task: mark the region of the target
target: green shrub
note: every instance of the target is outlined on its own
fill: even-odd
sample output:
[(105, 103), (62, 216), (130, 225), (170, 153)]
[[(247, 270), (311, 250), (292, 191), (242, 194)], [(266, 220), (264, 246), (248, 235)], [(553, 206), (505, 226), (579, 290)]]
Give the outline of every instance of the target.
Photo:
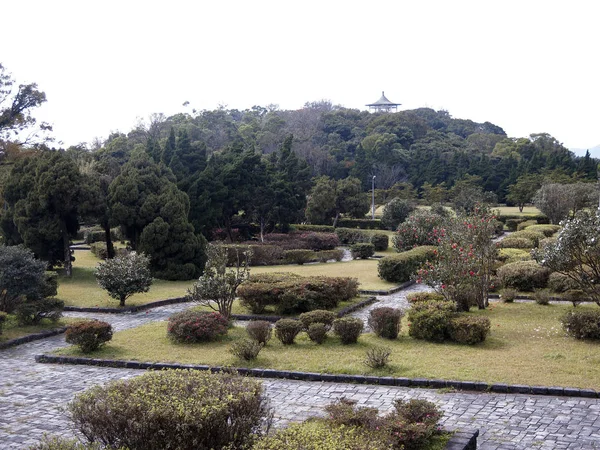
[(334, 232), (337, 230), (333, 226), (329, 225), (323, 225), (301, 224), (295, 224), (290, 226), (290, 230), (295, 231), (303, 231), (326, 232)]
[(323, 263), (327, 262), (331, 260), (340, 261), (343, 259), (344, 253), (343, 249), (336, 249), (332, 250), (325, 250), (313, 253), (319, 262)]
[(278, 245), (260, 244), (219, 244), (227, 249), (227, 266), (236, 266), (238, 259), (244, 252), (249, 250), (253, 253), (250, 262), (251, 266), (273, 265), (283, 263), (283, 257), (284, 249)]
[(364, 323), (361, 319), (353, 317), (344, 317), (336, 319), (333, 323), (333, 330), (336, 335), (341, 339), (342, 344), (346, 345), (349, 344), (353, 344), (357, 342), (358, 338), (362, 332), (364, 327)]
[(432, 301), (445, 301), (444, 297), (440, 294), (435, 292), (411, 292), (406, 297), (408, 303), (412, 304), (421, 302)]
[(168, 318), (167, 334), (174, 342), (189, 343), (193, 343), (213, 340), (222, 335), (226, 334), (228, 330), (228, 321), (222, 314), (215, 312), (211, 312), (190, 310), (186, 310), (172, 315)]
[(20, 325), (34, 325), (39, 323), (46, 318), (56, 323), (62, 316), (64, 306), (64, 302), (61, 300), (49, 298), (41, 298), (39, 299), (27, 300), (18, 305), (15, 311), (16, 318)]
[(547, 284), (550, 272), (548, 268), (543, 267), (534, 261), (522, 261), (504, 265), (497, 270), (497, 276), (502, 286), (516, 289), (520, 291), (531, 291), (536, 288), (545, 288)]
[(330, 311), (324, 310), (312, 310), (314, 311), (307, 312), (300, 315), (299, 318), (305, 330), (309, 330), (308, 329), (312, 324), (319, 323), (324, 324), (329, 331), (333, 323), (336, 318), (336, 314)]
[(549, 275), (548, 281), (548, 288), (552, 291), (558, 293), (562, 293), (573, 289), (577, 289), (578, 287), (574, 280), (567, 275), (562, 273), (554, 272)]
[(374, 245), (374, 250), (380, 252), (385, 251), (388, 249), (389, 245), (389, 239), (388, 235), (381, 233), (373, 233), (370, 238), (370, 243)]
[(533, 296), (536, 303), (540, 305), (549, 305), (550, 300), (550, 296), (548, 290), (544, 289), (535, 289), (534, 292)]
[[(89, 443), (85, 444), (75, 439), (69, 439), (61, 437), (52, 437), (45, 435), (44, 436), (41, 441), (37, 444), (28, 447), (28, 450), (105, 450), (105, 447), (98, 443)], [(124, 447), (118, 450), (126, 450)]]
[(389, 339), (397, 339), (401, 326), (401, 320), (404, 315), (403, 311), (399, 309), (388, 307), (378, 307), (380, 308), (375, 308), (370, 311), (368, 321), (368, 325), (377, 336)]
[(30, 300), (37, 300), (43, 296), (46, 284), (45, 276), (46, 262), (36, 259), (32, 251), (20, 245), (14, 246), (0, 245), (0, 310), (11, 314), (23, 301)]
[(374, 245), (370, 243), (357, 243), (351, 245), (350, 249), (351, 253), (353, 259), (367, 259), (374, 255), (375, 251)]
[(574, 308), (575, 307), (576, 307), (583, 302), (588, 298), (585, 292), (581, 290), (576, 289), (572, 289), (565, 292), (564, 295), (565, 300), (566, 300), (572, 303)]
[(510, 288), (506, 288), (502, 290), (501, 294), (501, 298), (504, 303), (512, 303), (517, 298), (518, 292), (516, 289)]
[(389, 358), (391, 354), (391, 349), (384, 347), (375, 347), (367, 350), (365, 359), (364, 364), (373, 369), (377, 369), (385, 367), (389, 362)]
[(543, 233), (526, 229), (527, 230), (518, 231), (512, 234), (512, 235), (508, 237), (514, 239), (519, 238), (523, 238), (528, 239), (532, 241), (535, 247), (539, 247), (539, 242), (546, 237)]
[(567, 312), (560, 320), (563, 328), (567, 334), (577, 339), (600, 339), (600, 309), (588, 310), (583, 310), (579, 309)]
[(336, 426), (353, 427), (359, 427), (365, 429), (375, 429), (381, 422), (377, 409), (370, 407), (358, 407), (356, 401), (344, 398), (342, 398), (328, 405), (324, 409), (328, 414), (327, 421)]
[(534, 242), (530, 239), (522, 237), (518, 237), (508, 236), (499, 242), (499, 247), (502, 249), (530, 249), (535, 247)]
[(384, 257), (378, 263), (378, 269), (379, 277), (387, 281), (392, 282), (400, 283), (408, 281), (426, 261), (433, 259), (435, 255), (434, 251), (436, 248), (432, 246), (422, 246), (394, 255)]
[(466, 315), (461, 315), (451, 319), (448, 328), (448, 335), (451, 340), (458, 343), (470, 345), (485, 341), (491, 327), (490, 320), (486, 317)]
[(339, 227), (349, 228), (372, 229), (382, 229), (381, 219), (356, 219), (342, 218), (338, 220), (337, 225)]
[(280, 342), (285, 345), (289, 345), (293, 344), (296, 337), (302, 330), (302, 322), (292, 319), (279, 319), (275, 324), (275, 335)]
[(308, 327), (306, 331), (308, 336), (310, 340), (318, 344), (322, 344), (326, 340), (327, 334), (329, 327), (323, 323), (311, 323)]
[(521, 219), (508, 219), (504, 222), (506, 226), (509, 231), (513, 232), (517, 231), (518, 225), (526, 219), (519, 218)]
[(537, 220), (525, 220), (521, 222), (518, 225), (516, 230), (519, 231), (525, 230), (527, 228), (534, 225), (537, 225)]
[(315, 252), (311, 250), (303, 249), (293, 249), (289, 250), (285, 250), (283, 253), (283, 257), (286, 262), (292, 264), (296, 264), (301, 265), (315, 260)]
[(256, 359), (256, 358), (263, 347), (263, 344), (260, 343), (253, 339), (241, 339), (243, 340), (236, 341), (231, 345), (230, 350), (231, 353), (238, 358), (243, 360), (250, 361)]
[(109, 323), (97, 320), (87, 320), (74, 323), (68, 326), (65, 335), (66, 342), (78, 346), (83, 353), (88, 353), (98, 349), (101, 346), (112, 339), (113, 331), (112, 327)]
[(384, 228), (391, 230), (396, 230), (399, 224), (405, 221), (407, 218), (415, 209), (414, 205), (405, 199), (398, 198), (394, 198), (385, 205), (381, 219), (381, 223)]
[(306, 247), (314, 251), (328, 250), (332, 250), (340, 245), (340, 241), (336, 233), (330, 232), (326, 233), (320, 232), (309, 232), (305, 233), (302, 233), (299, 238), (306, 243)]
[(409, 216), (407, 220), (402, 223), (398, 226), (397, 232), (393, 239), (393, 244), (397, 251), (406, 251), (418, 246), (437, 245), (438, 241), (444, 234), (444, 224), (447, 223), (447, 218), (425, 210), (417, 210)]
[(501, 248), (498, 254), (498, 258), (501, 262), (506, 263), (511, 263), (519, 261), (523, 261), (532, 260), (531, 252), (525, 249), (511, 248)]
[(263, 433), (265, 426), (270, 423), (267, 399), (260, 383), (251, 379), (224, 373), (213, 374), (207, 371), (180, 370), (154, 371), (131, 379), (114, 381), (104, 386), (96, 386), (76, 397), (67, 407), (78, 430), (90, 441), (97, 441), (110, 448), (126, 447), (131, 450), (153, 450), (174, 449), (183, 450), (245, 448)]
[(416, 339), (421, 339), (429, 341), (442, 342), (447, 338), (449, 324), (451, 319), (456, 316), (456, 306), (454, 302), (444, 301), (430, 301), (424, 302), (414, 303), (409, 311), (408, 318), (409, 324), (409, 335)]
[(357, 243), (369, 242), (369, 236), (367, 233), (357, 229), (345, 228), (336, 228), (335, 231), (338, 237), (340, 242), (345, 245), (349, 245)]
[(399, 449), (412, 450), (424, 448), (432, 438), (432, 437), (438, 433), (437, 423), (442, 415), (438, 408), (431, 402), (424, 400), (412, 399), (407, 402), (403, 400), (399, 399), (395, 401), (395, 412), (386, 417), (383, 429), (387, 436), (389, 436), (393, 447)]
[(272, 327), (270, 322), (259, 320), (255, 320), (249, 322), (246, 327), (246, 331), (251, 338), (260, 344), (265, 345), (271, 339), (272, 335)]
[(6, 312), (0, 311), (0, 336), (2, 333), (3, 324), (7, 321), (8, 315)]
[(97, 257), (98, 258), (103, 260), (107, 259), (108, 255), (106, 242), (95, 242), (90, 245), (90, 247), (91, 253)]
[(543, 225), (532, 225), (527, 228), (527, 232), (528, 231), (536, 232), (544, 234), (545, 237), (551, 237), (561, 229), (560, 225), (545, 224)]

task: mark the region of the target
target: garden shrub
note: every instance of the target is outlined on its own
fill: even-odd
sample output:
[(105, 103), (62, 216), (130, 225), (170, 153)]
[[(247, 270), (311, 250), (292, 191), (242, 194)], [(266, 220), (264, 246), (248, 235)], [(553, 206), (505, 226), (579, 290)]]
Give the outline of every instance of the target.
[(398, 226), (397, 233), (392, 240), (393, 244), (397, 251), (402, 252), (418, 246), (435, 245), (438, 243), (438, 239), (444, 235), (444, 230), (443, 225), (447, 220), (446, 218), (425, 210), (417, 210), (407, 218), (408, 219)]
[(35, 325), (40, 323), (44, 319), (48, 319), (56, 323), (62, 316), (64, 306), (64, 302), (61, 300), (49, 298), (40, 298), (38, 299), (26, 300), (17, 306), (15, 313), (17, 320), (20, 325)]
[(523, 261), (532, 260), (531, 252), (529, 250), (516, 248), (501, 248), (499, 251), (498, 258), (501, 262), (506, 263), (510, 263), (519, 261)]
[(532, 225), (527, 228), (527, 232), (528, 231), (538, 232), (544, 234), (544, 236), (548, 238), (551, 237), (561, 229), (560, 225), (545, 224), (543, 225)]
[(356, 401), (342, 397), (342, 398), (328, 405), (324, 408), (328, 415), (327, 420), (336, 426), (357, 427), (368, 429), (375, 429), (381, 423), (381, 419), (378, 415), (378, 409), (370, 407), (358, 407)]
[(499, 247), (502, 249), (530, 249), (535, 247), (534, 241), (530, 239), (522, 237), (518, 237), (508, 236), (499, 242)]
[(302, 324), (300, 321), (292, 319), (279, 319), (275, 324), (275, 334), (277, 338), (281, 343), (285, 345), (289, 345), (293, 344), (296, 337), (302, 330)]
[(305, 330), (309, 330), (308, 329), (312, 324), (319, 323), (324, 324), (327, 328), (328, 331), (336, 318), (336, 314), (330, 311), (324, 310), (312, 310), (314, 311), (307, 312), (300, 315), (299, 318)]
[(536, 288), (544, 288), (547, 284), (550, 272), (548, 268), (543, 267), (534, 261), (522, 261), (504, 265), (497, 270), (497, 276), (502, 286), (516, 289), (520, 291), (531, 291)]
[(384, 208), (381, 220), (381, 223), (384, 228), (391, 230), (396, 230), (399, 224), (405, 221), (409, 215), (413, 212), (415, 208), (413, 204), (406, 199), (394, 198), (387, 203)]
[(572, 303), (573, 307), (577, 307), (580, 304), (588, 299), (588, 298), (585, 292), (581, 290), (577, 289), (573, 289), (566, 291), (564, 294), (564, 299)]
[(311, 262), (315, 259), (315, 255), (314, 251), (305, 249), (293, 249), (289, 250), (285, 250), (283, 253), (283, 257), (286, 262), (291, 264), (295, 264), (302, 265), (305, 263)]
[(290, 229), (294, 231), (303, 231), (324, 232), (333, 233), (336, 229), (330, 225), (322, 225), (302, 224), (295, 224), (290, 226)]
[(110, 448), (126, 447), (130, 450), (152, 450), (175, 449), (182, 450), (246, 448), (258, 437), (262, 435), (270, 423), (268, 402), (261, 384), (254, 380), (227, 373), (212, 373), (208, 371), (180, 370), (168, 370), (147, 373), (131, 379), (114, 381), (104, 386), (96, 386), (76, 397), (68, 406), (70, 416), (82, 435), (88, 440), (98, 442)]
[(41, 287), (40, 296), (43, 298), (53, 297), (57, 295), (58, 289), (58, 274), (53, 271), (45, 271), (44, 276), (44, 281)]
[(103, 260), (107, 259), (108, 255), (107, 249), (106, 242), (95, 242), (90, 245), (90, 252), (98, 258)]
[(357, 342), (358, 338), (362, 332), (364, 327), (364, 323), (361, 319), (353, 317), (344, 317), (336, 319), (333, 323), (333, 330), (336, 335), (341, 339), (342, 344), (346, 345), (349, 344), (353, 344)]
[(357, 243), (369, 242), (369, 236), (367, 233), (357, 229), (345, 228), (336, 228), (335, 232), (339, 239), (340, 243), (345, 245), (349, 245)]
[(2, 333), (3, 324), (7, 321), (8, 315), (6, 312), (0, 311), (0, 336)]
[(335, 249), (333, 250), (324, 250), (316, 252), (314, 254), (316, 258), (319, 262), (323, 263), (327, 262), (331, 260), (340, 261), (344, 258), (344, 251), (341, 249)]
[(375, 347), (367, 350), (365, 359), (364, 364), (371, 368), (376, 369), (382, 368), (386, 366), (389, 362), (389, 358), (391, 354), (391, 349), (384, 347)]
[[(97, 443), (83, 443), (75, 439), (69, 439), (57, 436), (53, 437), (45, 435), (40, 442), (29, 447), (28, 450), (105, 450), (105, 447)], [(128, 449), (122, 448), (118, 450), (126, 450)]]
[(316, 322), (318, 323), (311, 323), (306, 330), (306, 332), (310, 340), (318, 344), (322, 344), (326, 340), (329, 327), (323, 323)]
[(375, 308), (370, 311), (368, 321), (368, 325), (377, 336), (389, 339), (396, 339), (400, 331), (401, 325), (401, 320), (404, 315), (403, 311), (399, 309), (388, 307), (378, 307), (380, 308)]
[(516, 289), (510, 288), (506, 288), (502, 290), (501, 294), (501, 298), (504, 303), (512, 303), (517, 298), (518, 292)]
[(271, 339), (272, 335), (272, 327), (270, 322), (259, 320), (253, 320), (248, 323), (246, 327), (246, 331), (251, 338), (260, 344), (265, 345)]
[(36, 259), (32, 251), (22, 246), (12, 246), (0, 245), (0, 310), (11, 314), (19, 304), (26, 300), (36, 300), (43, 296), (46, 284), (45, 276), (46, 262)]
[(505, 224), (508, 230), (513, 232), (517, 231), (518, 225), (526, 219), (506, 219)]
[(357, 243), (351, 245), (350, 249), (351, 253), (353, 259), (367, 259), (371, 257), (375, 252), (375, 248), (373, 244), (369, 243)]
[(380, 252), (385, 251), (388, 249), (389, 245), (389, 239), (388, 235), (381, 233), (373, 233), (370, 238), (370, 243), (374, 245), (374, 247), (375, 251), (379, 251)]
[(213, 340), (222, 335), (226, 335), (228, 328), (228, 320), (222, 315), (216, 312), (212, 312), (191, 310), (187, 310), (171, 315), (168, 320), (167, 333), (174, 342), (189, 343), (193, 343)]
[(517, 225), (517, 231), (521, 231), (533, 225), (537, 225), (537, 220), (524, 220)]
[(407, 295), (406, 298), (409, 304), (411, 304), (428, 301), (445, 301), (443, 295), (435, 292), (412, 292)]
[(535, 289), (534, 292), (533, 296), (536, 303), (540, 305), (549, 305), (550, 299), (550, 295), (547, 289)]
[(253, 339), (243, 339), (233, 343), (230, 348), (230, 352), (235, 356), (240, 359), (244, 360), (249, 361), (256, 359), (256, 358), (263, 347), (263, 344), (260, 343)]
[(337, 234), (332, 232), (327, 233), (319, 232), (308, 232), (300, 235), (300, 239), (306, 243), (306, 247), (314, 251), (328, 250), (332, 250), (340, 245), (340, 241)]
[(431, 301), (425, 302), (414, 303), (408, 313), (409, 329), (409, 335), (416, 339), (421, 339), (429, 341), (442, 342), (448, 337), (448, 328), (451, 319), (456, 316), (456, 306), (454, 302), (446, 301)]
[(575, 281), (565, 274), (557, 272), (550, 273), (548, 280), (548, 288), (552, 291), (558, 293), (562, 293), (572, 289), (577, 289), (578, 287)]
[(421, 266), (427, 261), (435, 258), (435, 247), (431, 246), (422, 246), (394, 255), (384, 257), (378, 263), (378, 269), (379, 277), (390, 282), (402, 283), (410, 280), (412, 275), (414, 275)]
[(579, 309), (575, 310), (571, 310), (560, 318), (563, 328), (567, 334), (577, 339), (600, 339), (600, 309)]
[(543, 233), (535, 231), (529, 231), (527, 228), (526, 230), (518, 231), (509, 236), (508, 238), (514, 239), (519, 238), (523, 238), (528, 239), (532, 241), (534, 245), (534, 247), (538, 247), (541, 240), (547, 237)]
[(250, 250), (253, 253), (250, 261), (250, 266), (273, 265), (283, 263), (283, 254), (284, 250), (282, 247), (275, 245), (253, 243), (249, 244), (241, 243), (243, 244), (219, 244), (227, 249), (227, 266), (235, 266), (238, 262), (238, 257), (241, 257), (243, 252)]
[(66, 342), (78, 346), (83, 353), (88, 353), (98, 349), (101, 346), (112, 339), (113, 331), (112, 326), (107, 322), (96, 320), (87, 320), (74, 323), (68, 326), (65, 335)]
[(451, 340), (458, 343), (470, 345), (485, 341), (491, 327), (490, 320), (486, 317), (467, 315), (461, 315), (451, 319), (448, 328), (448, 335)]
[(360, 219), (340, 218), (337, 223), (338, 227), (350, 228), (371, 229), (375, 230), (376, 229), (382, 229), (381, 219)]
[(384, 431), (390, 438), (393, 448), (412, 450), (424, 448), (431, 439), (435, 435), (439, 432), (437, 424), (442, 415), (438, 408), (432, 403), (426, 400), (411, 399), (407, 403), (403, 400), (399, 399), (395, 401), (395, 412), (386, 417), (384, 424)]

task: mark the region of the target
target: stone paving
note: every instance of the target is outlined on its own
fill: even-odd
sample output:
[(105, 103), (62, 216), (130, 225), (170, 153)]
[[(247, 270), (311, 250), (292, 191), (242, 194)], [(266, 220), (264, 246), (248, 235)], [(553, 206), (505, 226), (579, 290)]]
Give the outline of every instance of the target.
[[(488, 450), (529, 449), (600, 449), (600, 399), (479, 393), (443, 392), (433, 390), (396, 387), (264, 379), (263, 383), (270, 398), (279, 425), (321, 414), (322, 407), (335, 399), (343, 397), (354, 399), (361, 405), (378, 407), (382, 411), (389, 410), (395, 398), (423, 398), (437, 403), (444, 411), (443, 424), (450, 428), (480, 429), (479, 448)], [(62, 408), (77, 393), (97, 384), (138, 375), (141, 371), (83, 366), (65, 366), (34, 363), (33, 356), (65, 345), (63, 336), (57, 336), (0, 351), (0, 449), (22, 449), (34, 443), (45, 433), (69, 436), (74, 434)], [(117, 330), (137, 326), (150, 321), (166, 319), (170, 314), (190, 306), (179, 304), (133, 314), (117, 315), (92, 315), (111, 322)], [(69, 316), (93, 316), (90, 314), (70, 313)]]

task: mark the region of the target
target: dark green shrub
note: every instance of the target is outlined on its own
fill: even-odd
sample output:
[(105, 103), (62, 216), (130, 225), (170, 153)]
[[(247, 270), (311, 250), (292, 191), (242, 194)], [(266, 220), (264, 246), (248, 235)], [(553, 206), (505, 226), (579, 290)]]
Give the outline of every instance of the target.
[(8, 315), (6, 312), (0, 311), (0, 335), (2, 334), (2, 330), (4, 322), (6, 322)]
[(562, 293), (573, 289), (577, 289), (578, 287), (574, 280), (567, 275), (562, 273), (554, 272), (549, 275), (548, 281), (548, 287), (552, 292)]
[(537, 220), (524, 220), (517, 225), (517, 231), (521, 231), (533, 225), (537, 225)]
[(396, 230), (399, 224), (403, 223), (414, 210), (416, 208), (408, 200), (399, 198), (394, 198), (385, 205), (381, 221), (383, 227), (389, 230)]
[(356, 219), (342, 218), (338, 220), (337, 225), (339, 227), (349, 228), (372, 229), (382, 229), (381, 219)]
[(251, 340), (247, 339), (243, 339), (233, 343), (230, 348), (230, 352), (235, 356), (240, 359), (248, 361), (256, 359), (256, 358), (263, 347), (263, 344), (260, 343), (253, 339)]
[(108, 255), (106, 243), (104, 242), (95, 242), (90, 245), (90, 247), (91, 253), (97, 257), (98, 258), (103, 260), (107, 259)]
[(387, 250), (389, 246), (389, 239), (388, 235), (381, 233), (375, 233), (371, 235), (370, 239), (370, 243), (374, 245), (375, 251), (377, 251), (381, 252)]
[(575, 307), (576, 307), (587, 299), (587, 296), (585, 292), (581, 290), (576, 289), (572, 289), (565, 292), (564, 295), (565, 300), (566, 300), (572, 303), (574, 308)]
[(179, 370), (154, 371), (131, 379), (112, 382), (104, 386), (96, 386), (76, 397), (68, 406), (71, 417), (82, 435), (90, 441), (98, 442), (110, 448), (126, 447), (131, 450), (152, 450), (175, 449), (181, 450), (245, 448), (264, 432), (265, 426), (270, 423), (268, 402), (260, 383), (251, 379), (224, 373), (213, 374), (207, 371)]
[(567, 312), (560, 320), (563, 328), (567, 334), (577, 339), (600, 339), (600, 310), (598, 309), (591, 310), (585, 309), (580, 309)]
[(46, 271), (44, 274), (44, 281), (39, 295), (43, 298), (53, 297), (57, 295), (58, 287), (58, 273), (51, 271)]
[(27, 300), (17, 306), (15, 313), (17, 320), (20, 325), (34, 325), (39, 323), (46, 318), (54, 322), (58, 321), (62, 317), (62, 313), (64, 308), (64, 301), (50, 298), (41, 298), (39, 299)]
[(212, 312), (188, 310), (171, 315), (168, 320), (167, 333), (174, 342), (189, 343), (193, 343), (213, 340), (222, 335), (226, 334), (228, 330), (228, 321), (221, 313)]
[(283, 253), (283, 257), (286, 262), (291, 264), (295, 264), (302, 265), (309, 262), (315, 260), (315, 255), (314, 251), (310, 250), (302, 249), (294, 249), (290, 250), (285, 250)]
[(389, 339), (396, 339), (400, 331), (401, 325), (401, 320), (404, 315), (403, 311), (399, 309), (388, 307), (378, 307), (380, 308), (375, 308), (370, 311), (368, 321), (368, 325), (377, 336)]
[(271, 339), (272, 335), (272, 328), (271, 323), (265, 321), (257, 320), (255, 321), (251, 321), (246, 325), (246, 330), (249, 336), (254, 340), (260, 344), (265, 345)]
[(550, 299), (550, 295), (547, 289), (535, 289), (534, 292), (533, 296), (536, 303), (540, 305), (549, 305)]
[(306, 330), (307, 334), (311, 341), (315, 342), (318, 344), (322, 344), (326, 340), (329, 327), (323, 323), (311, 323)]
[(220, 244), (227, 249), (227, 266), (237, 266), (238, 258), (242, 256), (243, 252), (250, 250), (253, 253), (250, 261), (250, 266), (273, 265), (282, 263), (284, 249), (278, 245), (258, 244), (252, 243), (254, 244)]
[(445, 301), (444, 296), (435, 292), (414, 292), (410, 293), (406, 296), (407, 301), (411, 304), (422, 302), (431, 301)]
[(330, 233), (335, 232), (335, 228), (330, 225), (322, 225), (302, 224), (295, 224), (290, 226), (290, 229), (294, 231), (307, 231), (322, 232), (326, 232)]
[(540, 241), (547, 237), (543, 233), (534, 231), (530, 231), (526, 229), (527, 230), (518, 231), (512, 234), (512, 235), (508, 237), (514, 239), (519, 238), (523, 238), (528, 239), (532, 241), (534, 245), (534, 247), (538, 247)]
[(302, 233), (299, 238), (306, 243), (306, 247), (314, 251), (328, 250), (332, 250), (340, 245), (340, 241), (336, 233), (331, 232), (327, 233), (319, 232), (310, 232), (306, 233)]
[(343, 249), (336, 249), (332, 250), (325, 250), (313, 253), (319, 262), (323, 263), (327, 262), (331, 260), (340, 261), (343, 259), (344, 253)]
[[(85, 444), (75, 439), (70, 439), (59, 437), (52, 437), (44, 435), (41, 441), (37, 444), (28, 447), (28, 450), (105, 450), (105, 447), (97, 443), (89, 443)], [(121, 450), (126, 450), (123, 447)]]
[(275, 335), (280, 342), (285, 345), (289, 345), (293, 344), (296, 337), (302, 330), (302, 324), (300, 321), (292, 319), (279, 319), (275, 324)]
[(516, 298), (518, 294), (518, 291), (512, 288), (506, 288), (502, 290), (501, 294), (501, 298), (504, 303), (513, 303)]
[(353, 317), (342, 317), (334, 320), (333, 325), (333, 331), (340, 339), (343, 345), (352, 344), (357, 342), (358, 338), (362, 332), (364, 327), (364, 323), (361, 319)]
[(388, 364), (391, 353), (391, 349), (384, 347), (375, 347), (367, 350), (365, 359), (364, 364), (371, 368), (376, 369), (383, 368)]
[(347, 228), (336, 228), (335, 232), (338, 237), (341, 244), (348, 245), (359, 243), (369, 242), (369, 236), (367, 233), (357, 229)]
[(299, 318), (305, 330), (307, 331), (311, 324), (318, 323), (324, 324), (327, 328), (329, 330), (337, 316), (333, 312), (325, 310), (312, 310), (314, 311), (307, 312), (300, 315)]
[(414, 338), (438, 342), (444, 341), (448, 335), (448, 327), (451, 319), (456, 316), (456, 306), (454, 302), (444, 301), (428, 301), (422, 302), (414, 303), (409, 311), (408, 318), (409, 324), (409, 335)]
[(409, 311), (409, 320), (412, 313), (430, 310), (439, 310), (451, 313), (457, 312), (457, 306), (454, 301), (442, 300), (437, 300), (433, 299), (435, 300), (424, 301), (413, 303)]
[(486, 338), (491, 326), (490, 321), (487, 317), (465, 315), (461, 315), (451, 319), (448, 328), (448, 335), (451, 340), (458, 343), (471, 345), (476, 343), (483, 342)]
[(328, 415), (327, 420), (336, 426), (354, 427), (358, 427), (366, 429), (374, 429), (379, 425), (381, 421), (376, 408), (368, 407), (358, 407), (356, 400), (351, 400), (342, 398), (328, 405), (324, 408)]
[(531, 291), (536, 288), (545, 288), (547, 284), (550, 273), (548, 268), (543, 267), (534, 261), (521, 261), (504, 265), (497, 270), (497, 276), (502, 286), (516, 289), (520, 291)]
[(367, 259), (371, 257), (375, 252), (375, 248), (373, 244), (369, 243), (357, 243), (351, 245), (350, 249), (351, 253), (353, 259)]
[(409, 281), (421, 266), (427, 261), (435, 258), (435, 247), (431, 246), (422, 246), (395, 255), (383, 257), (378, 263), (378, 269), (379, 277), (387, 281), (399, 283)]
[(88, 320), (74, 323), (68, 326), (65, 335), (66, 342), (77, 346), (85, 353), (91, 352), (97, 349), (105, 343), (112, 339), (113, 331), (112, 327), (109, 323), (97, 320)]
[(530, 239), (522, 237), (518, 237), (508, 236), (499, 242), (499, 247), (503, 249), (530, 249), (535, 247), (534, 242)]
[(535, 224), (528, 227), (527, 226), (527, 231), (529, 231), (541, 233), (548, 238), (551, 237), (561, 229), (561, 225), (554, 225), (550, 224), (538, 225)]
[(513, 232), (517, 231), (518, 225), (525, 220), (521, 218), (522, 219), (508, 219), (504, 222), (506, 226), (509, 231)]
[(44, 274), (47, 263), (36, 259), (32, 251), (22, 246), (12, 246), (0, 245), (0, 310), (11, 314), (19, 304), (26, 300), (36, 300), (43, 296), (44, 289), (46, 284)]
[(441, 413), (435, 405), (429, 401), (413, 399), (407, 402), (400, 400), (395, 400), (395, 412), (389, 415), (384, 423), (384, 431), (390, 438), (393, 448), (399, 448), (407, 450), (414, 450), (424, 448), (434, 435), (438, 433), (437, 423), (441, 417)]

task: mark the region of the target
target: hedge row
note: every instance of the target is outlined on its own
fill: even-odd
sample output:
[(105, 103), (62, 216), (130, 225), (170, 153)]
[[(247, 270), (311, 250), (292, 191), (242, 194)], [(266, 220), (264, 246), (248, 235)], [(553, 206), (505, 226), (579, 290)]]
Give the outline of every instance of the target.
[(428, 260), (435, 258), (434, 250), (437, 248), (434, 246), (420, 246), (396, 255), (388, 256), (381, 259), (378, 264), (378, 269), (379, 277), (389, 282), (402, 283), (410, 280), (412, 275)]

